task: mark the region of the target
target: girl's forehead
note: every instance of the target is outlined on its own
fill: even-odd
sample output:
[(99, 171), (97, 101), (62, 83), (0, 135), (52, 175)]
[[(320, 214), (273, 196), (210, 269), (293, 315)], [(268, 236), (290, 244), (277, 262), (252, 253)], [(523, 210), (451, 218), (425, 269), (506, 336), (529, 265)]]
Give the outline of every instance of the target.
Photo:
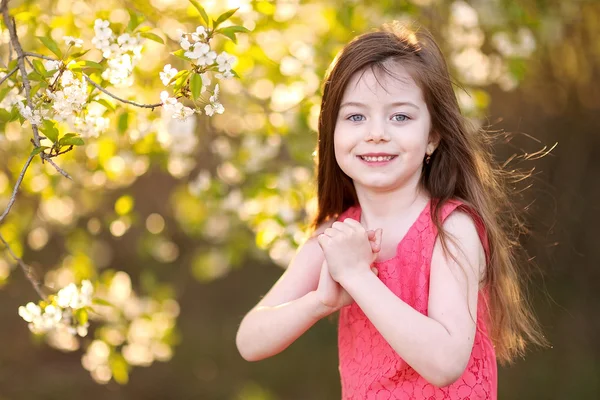
[(396, 97), (400, 95), (417, 99), (423, 99), (422, 92), (419, 86), (406, 68), (398, 63), (386, 63), (385, 68), (368, 67), (361, 71), (356, 72), (349, 81), (344, 93), (344, 98), (358, 96), (362, 97), (367, 96), (387, 97), (389, 96)]

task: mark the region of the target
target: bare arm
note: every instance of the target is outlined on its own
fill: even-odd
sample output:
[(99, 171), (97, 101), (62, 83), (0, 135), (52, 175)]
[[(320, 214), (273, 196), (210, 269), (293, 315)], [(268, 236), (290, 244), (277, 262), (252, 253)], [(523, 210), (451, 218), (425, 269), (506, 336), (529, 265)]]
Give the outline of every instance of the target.
[[(336, 311), (323, 305), (316, 292), (324, 256), (315, 238), (310, 238), (299, 250), (292, 262), (281, 277), (264, 297), (243, 319), (237, 333), (236, 342), (239, 351), (243, 358), (249, 361), (257, 361), (277, 354), (285, 349), (320, 319)], [(324, 226), (318, 233), (328, 226)]]
[(467, 214), (460, 212), (453, 212), (445, 222), (444, 227), (451, 236), (455, 238), (459, 248), (448, 242), (448, 251), (458, 259), (458, 264), (449, 256), (445, 255), (438, 238), (434, 247), (431, 266), (428, 316), (421, 314), (392, 293), (382, 282), (369, 272), (368, 265), (354, 266), (344, 268), (332, 266), (335, 261), (329, 259), (327, 248), (334, 242), (323, 241), (325, 252), (333, 277), (343, 286), (390, 345), (404, 360), (429, 382), (440, 387), (451, 384), (461, 376), (468, 362), (472, 349), (476, 326), (476, 315), (479, 278), (485, 265), (485, 256), (473, 221)]

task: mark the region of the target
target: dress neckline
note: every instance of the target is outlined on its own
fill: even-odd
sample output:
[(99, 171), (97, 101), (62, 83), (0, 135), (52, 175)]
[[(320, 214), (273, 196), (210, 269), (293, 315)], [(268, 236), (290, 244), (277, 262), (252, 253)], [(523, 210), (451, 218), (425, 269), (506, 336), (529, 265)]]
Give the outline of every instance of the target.
[[(383, 264), (388, 263), (398, 258), (400, 253), (400, 249), (404, 242), (413, 232), (415, 230), (418, 223), (429, 211), (431, 206), (431, 199), (429, 199), (426, 204), (417, 217), (410, 226), (404, 235), (400, 240), (396, 247), (396, 250), (394, 256), (388, 259), (380, 261), (376, 261), (372, 264)], [(359, 223), (361, 220), (362, 210), (359, 204), (356, 207), (356, 218)]]

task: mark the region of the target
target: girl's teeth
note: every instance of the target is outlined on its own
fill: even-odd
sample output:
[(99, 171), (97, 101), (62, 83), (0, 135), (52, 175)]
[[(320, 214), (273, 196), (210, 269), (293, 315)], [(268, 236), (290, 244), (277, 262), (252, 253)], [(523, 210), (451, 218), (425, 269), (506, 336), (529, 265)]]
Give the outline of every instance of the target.
[(370, 156), (364, 156), (362, 157), (365, 161), (372, 162), (379, 162), (388, 161), (392, 159), (394, 157), (390, 156), (376, 156), (378, 157)]

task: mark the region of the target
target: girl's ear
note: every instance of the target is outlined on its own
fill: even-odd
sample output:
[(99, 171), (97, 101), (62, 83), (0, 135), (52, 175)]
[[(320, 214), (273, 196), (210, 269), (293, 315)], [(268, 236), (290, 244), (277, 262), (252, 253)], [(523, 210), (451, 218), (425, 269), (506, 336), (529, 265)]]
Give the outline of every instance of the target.
[(437, 132), (433, 131), (432, 131), (429, 136), (429, 141), (426, 148), (427, 154), (431, 155), (437, 148), (441, 139), (439, 134)]

